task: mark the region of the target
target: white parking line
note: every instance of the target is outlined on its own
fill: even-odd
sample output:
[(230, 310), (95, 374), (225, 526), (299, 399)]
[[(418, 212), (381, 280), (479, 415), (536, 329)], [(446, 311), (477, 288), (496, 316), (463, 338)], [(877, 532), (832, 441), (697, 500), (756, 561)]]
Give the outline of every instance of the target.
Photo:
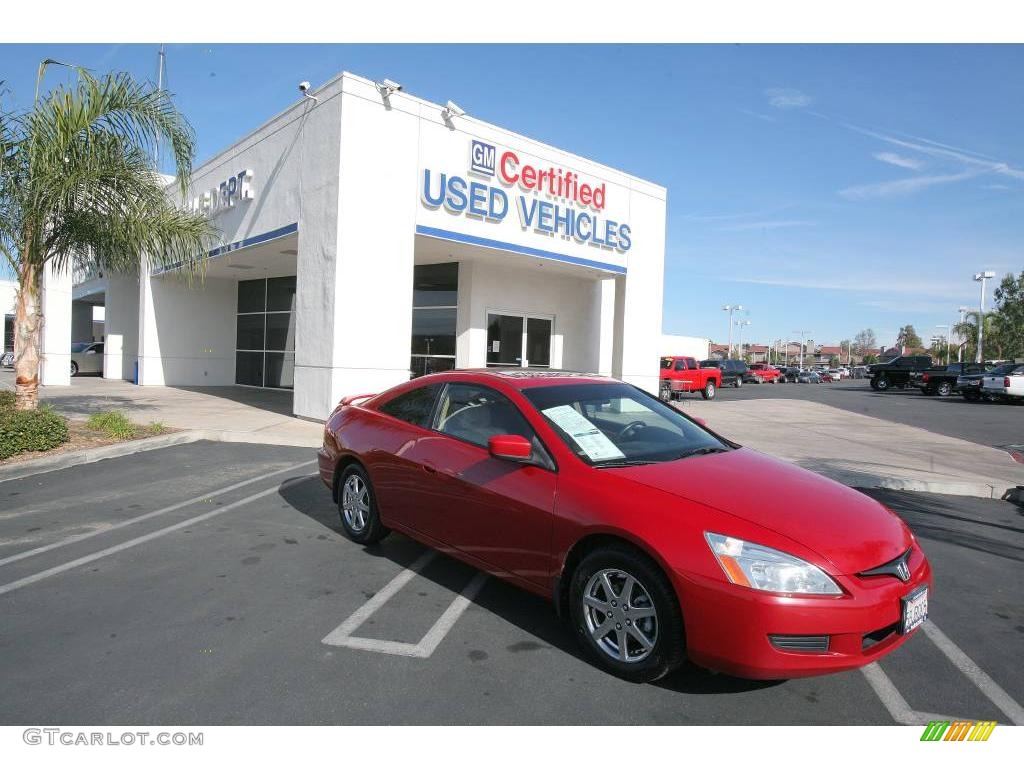
[(0, 586), (0, 595), (5, 594), (40, 581), (47, 578), (153, 540), (167, 534), (225, 513), (256, 500), (278, 492), (286, 486), (306, 479), (315, 475), (309, 474), (300, 477), (287, 479), (280, 484), (232, 503), (166, 527), (54, 567)]
[(410, 643), (352, 636), (356, 630), (421, 571), (438, 554), (433, 550), (428, 550), (384, 587), (340, 625), (321, 640), (323, 644), (415, 658), (427, 658), (431, 656), (478, 593), (486, 580), (487, 574), (481, 572), (475, 575), (418, 643)]
[(933, 623), (925, 622), (922, 627), (928, 637), (972, 683), (1016, 725), (1024, 725), (1024, 709), (951, 640)]
[(926, 725), (933, 720), (945, 720), (950, 721), (964, 719), (930, 713), (920, 712), (912, 709), (890, 679), (876, 662), (860, 669), (882, 703), (896, 722), (903, 725)]
[[(1016, 725), (1024, 725), (1024, 709), (931, 621), (921, 626), (926, 635), (975, 686)], [(955, 720), (964, 719), (913, 710), (876, 661), (862, 668), (862, 672), (882, 703), (896, 722), (908, 725), (926, 724), (933, 720)]]
[(212, 491), (166, 507), (89, 532), (75, 535), (38, 547), (20, 552), (0, 559), (0, 567), (36, 555), (82, 541), (97, 535), (103, 534), (140, 522), (204, 501), (261, 481), (279, 474), (294, 471), (306, 466), (313, 462), (305, 461), (298, 464), (274, 471)]

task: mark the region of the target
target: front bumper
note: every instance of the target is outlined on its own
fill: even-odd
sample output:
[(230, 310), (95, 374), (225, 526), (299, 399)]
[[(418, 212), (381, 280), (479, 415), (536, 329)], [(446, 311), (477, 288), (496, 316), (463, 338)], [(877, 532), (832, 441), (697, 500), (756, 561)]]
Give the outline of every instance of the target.
[[(901, 599), (925, 584), (932, 588), (932, 571), (922, 551), (915, 545), (910, 561), (911, 579), (905, 583), (891, 576), (862, 577), (852, 576), (834, 577), (844, 591), (843, 596), (789, 596), (766, 593), (717, 580), (674, 571), (673, 577), (684, 613), (688, 656), (694, 663), (740, 677), (755, 679), (784, 679), (832, 673), (864, 666), (895, 650), (917, 631), (900, 635)], [(810, 652), (782, 650), (772, 644), (772, 636), (827, 636), (827, 650)]]

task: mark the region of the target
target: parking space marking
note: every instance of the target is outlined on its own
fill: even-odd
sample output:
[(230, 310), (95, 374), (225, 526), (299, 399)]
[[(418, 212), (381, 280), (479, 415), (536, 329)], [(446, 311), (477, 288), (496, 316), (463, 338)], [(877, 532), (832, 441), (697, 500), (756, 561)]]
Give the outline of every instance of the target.
[(48, 569), (0, 586), (0, 596), (50, 577), (153, 540), (173, 532), (225, 513), (264, 497), (277, 493), (286, 486), (303, 481), (316, 475), (312, 473), (293, 478), (289, 478), (278, 485), (232, 503), (166, 527)]
[(959, 720), (964, 718), (958, 718), (913, 710), (876, 661), (860, 669), (882, 703), (889, 712), (894, 721), (902, 725), (925, 725), (934, 720)]
[(92, 531), (71, 536), (52, 543), (14, 554), (0, 559), (0, 567), (23, 559), (66, 546), (140, 522), (210, 499), (280, 474), (300, 469), (312, 463), (311, 461), (305, 461), (298, 464), (274, 471), (212, 491), (166, 507)]
[[(1007, 716), (1014, 725), (1024, 725), (1024, 709), (931, 621), (921, 626), (926, 635), (951, 662), (998, 708)], [(926, 724), (933, 720), (950, 720), (965, 719), (913, 710), (876, 661), (860, 669), (880, 700), (897, 723), (908, 725)]]
[(926, 635), (977, 688), (1016, 725), (1024, 725), (1024, 709), (1000, 686), (988, 675), (961, 649), (933, 623), (925, 622), (922, 627)]
[(479, 592), (487, 578), (487, 574), (478, 572), (432, 626), (418, 643), (410, 643), (353, 636), (355, 631), (431, 562), (438, 553), (434, 550), (427, 550), (412, 564), (401, 572), (341, 624), (321, 640), (322, 644), (414, 658), (427, 658), (431, 656)]

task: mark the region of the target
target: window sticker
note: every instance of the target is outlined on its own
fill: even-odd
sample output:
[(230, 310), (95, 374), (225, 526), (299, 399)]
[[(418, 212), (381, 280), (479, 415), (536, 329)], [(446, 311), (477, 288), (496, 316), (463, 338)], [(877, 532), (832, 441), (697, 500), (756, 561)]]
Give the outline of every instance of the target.
[(543, 414), (569, 435), (591, 461), (596, 461), (624, 458), (624, 454), (591, 422), (579, 413), (570, 405), (561, 405), (543, 410)]

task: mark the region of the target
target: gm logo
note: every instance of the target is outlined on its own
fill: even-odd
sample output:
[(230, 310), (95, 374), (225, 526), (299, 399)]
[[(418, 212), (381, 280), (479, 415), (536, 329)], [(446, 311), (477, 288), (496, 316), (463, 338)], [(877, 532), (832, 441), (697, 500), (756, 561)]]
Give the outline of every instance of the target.
[(473, 140), (471, 144), (471, 161), (470, 170), (485, 175), (493, 176), (495, 171), (495, 164), (496, 152), (495, 147), (480, 141)]

